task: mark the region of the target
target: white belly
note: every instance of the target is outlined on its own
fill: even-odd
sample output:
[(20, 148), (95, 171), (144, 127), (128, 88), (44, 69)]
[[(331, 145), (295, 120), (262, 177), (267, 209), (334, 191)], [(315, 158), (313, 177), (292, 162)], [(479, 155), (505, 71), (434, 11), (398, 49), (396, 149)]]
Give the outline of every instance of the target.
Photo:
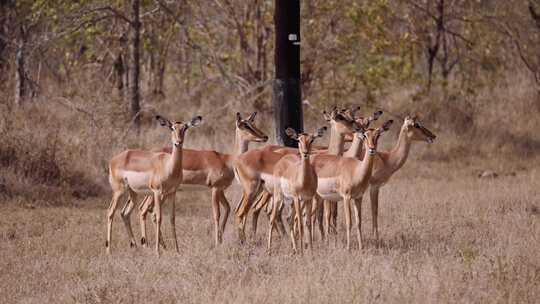
[(121, 173), (124, 178), (127, 182), (128, 186), (134, 191), (138, 193), (143, 193), (150, 194), (151, 190), (149, 189), (150, 175), (151, 174), (143, 172), (127, 171), (122, 171)]
[(339, 184), (337, 178), (318, 178), (318, 183), (317, 192), (320, 197), (324, 200), (334, 201), (338, 201), (341, 200), (341, 196), (338, 191)]
[(293, 194), (292, 194), (288, 180), (284, 178), (280, 178), (279, 181), (279, 185), (282, 193), (285, 198), (293, 199)]
[(275, 183), (277, 182), (273, 175), (264, 173), (261, 173), (261, 178), (264, 182), (264, 189), (270, 193), (273, 194), (274, 188)]

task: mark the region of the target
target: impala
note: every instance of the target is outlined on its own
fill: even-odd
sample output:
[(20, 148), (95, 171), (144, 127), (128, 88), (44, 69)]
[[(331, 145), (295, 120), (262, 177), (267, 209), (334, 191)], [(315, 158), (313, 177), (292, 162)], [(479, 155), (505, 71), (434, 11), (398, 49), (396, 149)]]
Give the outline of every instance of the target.
[[(310, 156), (313, 142), (317, 137), (321, 137), (326, 129), (326, 127), (318, 129), (315, 134), (298, 133), (289, 127), (285, 133), (290, 137), (298, 141), (298, 150), (299, 154), (289, 154), (282, 157), (274, 166), (273, 177), (276, 181), (274, 185), (273, 197), (275, 202), (281, 202), (283, 198), (294, 200), (295, 221), (298, 226), (300, 245), (300, 252), (303, 253), (303, 226), (301, 218), (302, 214), (300, 204), (305, 204), (309, 215), (311, 212), (311, 202), (317, 190), (317, 177), (310, 161)], [(278, 203), (274, 203), (269, 226), (268, 243), (268, 251), (271, 247), (272, 233), (275, 223), (278, 208)], [(297, 252), (296, 241), (292, 227), (290, 232), (293, 250)], [(312, 244), (311, 229), (310, 225), (311, 221), (307, 221), (308, 237), (310, 249)]]
[[(383, 113), (382, 111), (376, 111), (370, 116), (365, 118), (361, 117), (355, 118), (355, 113), (358, 109), (358, 108), (351, 110), (341, 110), (341, 114), (349, 120), (354, 119), (357, 125), (354, 131), (342, 126), (337, 126), (332, 122), (333, 120), (331, 116), (327, 116), (326, 119), (330, 121), (332, 126), (337, 128), (331, 128), (336, 132), (332, 132), (330, 140), (331, 144), (328, 148), (320, 148), (314, 149), (313, 153), (321, 153), (332, 154), (328, 151), (334, 151), (334, 153), (342, 153), (343, 149), (344, 139), (353, 134), (353, 140), (351, 147), (344, 154), (350, 154), (354, 151), (361, 149), (362, 143), (358, 136), (354, 136), (354, 132), (362, 131), (368, 128), (370, 123), (378, 119)], [(259, 210), (266, 205), (268, 208), (266, 209), (269, 216), (272, 209), (271, 204), (267, 204), (270, 196), (266, 191), (259, 199), (255, 205), (254, 219), (253, 223), (255, 226), (252, 228), (256, 229), (256, 218), (258, 214), (257, 210)], [(314, 197), (313, 208), (312, 212), (315, 212), (318, 219), (318, 226), (321, 237), (324, 237), (323, 226), (323, 208), (321, 208), (322, 201)], [(297, 152), (297, 149), (279, 146), (270, 146), (271, 149), (276, 152), (286, 154), (293, 154)], [(328, 208), (337, 208), (337, 202), (325, 202), (325, 205), (332, 204)], [(312, 228), (315, 230), (316, 218), (312, 216)], [(279, 220), (280, 230), (284, 231), (282, 222)], [(334, 221), (334, 225), (329, 225), (335, 232), (336, 226)], [(277, 220), (281, 219), (281, 215), (278, 213)], [(333, 138), (337, 138), (337, 140), (332, 140)], [(280, 207), (279, 212), (281, 212), (281, 204)], [(269, 149), (268, 146), (264, 149)], [(312, 234), (315, 232), (312, 229)]]
[[(375, 158), (371, 177), (369, 183), (370, 196), (372, 216), (372, 233), (377, 241), (379, 239), (378, 226), (378, 200), (380, 188), (388, 182), (393, 174), (399, 170), (405, 163), (408, 157), (411, 146), (414, 141), (424, 141), (432, 144), (437, 136), (435, 135), (421, 124), (416, 117), (407, 116), (404, 120), (398, 139), (393, 149), (389, 151), (384, 151), (378, 152)], [(325, 222), (334, 222), (337, 215), (335, 210), (330, 209), (330, 213), (325, 213)], [(362, 149), (357, 149), (352, 151), (348, 156), (362, 159), (363, 155)]]
[[(273, 166), (286, 154), (275, 152), (283, 147), (279, 146), (272, 146), (259, 149), (251, 150), (238, 156), (235, 162), (235, 166), (236, 176), (243, 188), (243, 192), (241, 200), (237, 205), (235, 212), (235, 217), (239, 235), (241, 241), (245, 241), (245, 224), (247, 215), (262, 185), (264, 203), (259, 204), (263, 207), (273, 191)], [(334, 109), (329, 113), (325, 113), (325, 118), (331, 123), (331, 137), (329, 149), (337, 151), (343, 150), (343, 139), (346, 133), (354, 132), (358, 127), (354, 119), (346, 115), (341, 111)], [(257, 224), (257, 219), (260, 209), (258, 209), (253, 218), (252, 227), (253, 234), (255, 235)]]
[(424, 127), (416, 117), (411, 117), (407, 116), (401, 128), (398, 139), (393, 149), (389, 151), (378, 152), (375, 160), (374, 167), (370, 181), (370, 196), (372, 216), (372, 233), (378, 241), (379, 236), (378, 229), (378, 201), (380, 188), (388, 182), (394, 173), (398, 171), (405, 163), (408, 157), (412, 143), (415, 141), (422, 141), (432, 144), (437, 137), (431, 131)]
[[(183, 178), (182, 169), (182, 152), (185, 133), (190, 128), (198, 125), (202, 120), (202, 116), (196, 116), (189, 123), (173, 122), (161, 116), (155, 116), (161, 125), (171, 129), (172, 153), (157, 152), (138, 150), (125, 150), (111, 159), (109, 167), (109, 182), (114, 193), (107, 213), (107, 236), (106, 245), (107, 253), (110, 253), (112, 225), (119, 198), (128, 191), (130, 201), (136, 201), (137, 194), (153, 194), (155, 206), (156, 220), (156, 241), (161, 233), (161, 220), (162, 214), (161, 209), (165, 196), (175, 193)], [(175, 218), (175, 200), (172, 194), (171, 213), (172, 230), (176, 249), (178, 252), (178, 247), (174, 222)], [(126, 224), (130, 238), (130, 242), (134, 247), (135, 241), (131, 228)], [(159, 242), (156, 242), (155, 252), (159, 256)]]
[[(183, 179), (182, 184), (199, 185), (211, 188), (213, 217), (215, 230), (214, 237), (216, 246), (222, 242), (224, 232), (230, 210), (229, 203), (224, 194), (224, 192), (232, 183), (234, 179), (233, 160), (239, 155), (247, 151), (250, 142), (267, 142), (268, 136), (258, 129), (254, 123), (257, 112), (253, 112), (247, 119), (243, 119), (238, 111), (236, 114), (234, 150), (233, 154), (225, 154), (214, 151), (196, 150), (184, 149), (183, 154), (182, 166), (183, 170)], [(142, 238), (141, 243), (146, 246), (146, 215), (152, 205), (152, 197), (149, 195), (141, 205), (140, 220)], [(220, 203), (224, 208), (225, 212), (221, 221)], [(164, 148), (163, 152), (171, 153), (171, 148)], [(129, 218), (129, 214), (125, 215)]]
[[(376, 149), (380, 135), (388, 130), (393, 121), (389, 120), (382, 125), (382, 127), (375, 129), (369, 129), (363, 133), (358, 131), (357, 136), (362, 137), (367, 154), (362, 161), (355, 158), (321, 154), (315, 155), (313, 161), (318, 180), (317, 194), (323, 199), (331, 201), (343, 201), (346, 222), (347, 238), (347, 249), (350, 249), (350, 239), (351, 221), (350, 204), (352, 199), (354, 201), (357, 232), (358, 240), (360, 248), (363, 248), (361, 230), (361, 203), (363, 194), (368, 186), (369, 179), (371, 176)], [(328, 233), (329, 226), (328, 217), (326, 217), (326, 232)]]

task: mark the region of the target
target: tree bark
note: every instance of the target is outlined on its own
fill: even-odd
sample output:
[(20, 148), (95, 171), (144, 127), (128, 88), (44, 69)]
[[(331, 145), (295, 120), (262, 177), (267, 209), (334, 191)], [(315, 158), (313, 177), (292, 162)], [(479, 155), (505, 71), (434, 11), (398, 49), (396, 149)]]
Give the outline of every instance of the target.
[(139, 130), (140, 124), (140, 119), (139, 115), (140, 107), (140, 31), (141, 27), (140, 18), (140, 0), (132, 0), (132, 21), (131, 19), (132, 35), (131, 40), (132, 66), (130, 70), (131, 74), (131, 92), (130, 96), (131, 114), (136, 130)]
[(301, 99), (300, 74), (300, 0), (275, 0), (275, 7), (274, 23), (275, 27), (275, 78), (273, 86), (273, 98), (275, 121), (275, 130), (277, 143), (292, 147), (296, 147), (298, 142), (288, 137), (285, 133), (285, 129), (290, 127), (299, 132), (303, 132), (303, 117)]
[(22, 106), (27, 96), (27, 82), (25, 60), (25, 52), (26, 36), (26, 32), (23, 25), (20, 25), (19, 32), (19, 36), (16, 53), (16, 59), (15, 92), (14, 96), (15, 105), (19, 107)]

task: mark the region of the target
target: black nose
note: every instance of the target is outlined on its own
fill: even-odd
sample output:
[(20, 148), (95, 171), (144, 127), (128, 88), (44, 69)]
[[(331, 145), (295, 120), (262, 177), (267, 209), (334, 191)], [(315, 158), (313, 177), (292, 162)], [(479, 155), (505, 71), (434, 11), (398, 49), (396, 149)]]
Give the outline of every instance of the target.
[(264, 136), (263, 139), (265, 141), (267, 141), (268, 140), (268, 136)]

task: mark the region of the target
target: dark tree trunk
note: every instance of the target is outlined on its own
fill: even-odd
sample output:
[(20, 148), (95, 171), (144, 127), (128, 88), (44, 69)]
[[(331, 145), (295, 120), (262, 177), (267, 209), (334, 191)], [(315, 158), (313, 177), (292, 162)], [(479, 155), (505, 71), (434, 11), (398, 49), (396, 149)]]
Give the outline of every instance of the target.
[(113, 64), (114, 69), (115, 73), (114, 81), (114, 85), (117, 89), (119, 96), (123, 97), (124, 95), (124, 85), (125, 75), (124, 77), (125, 70), (125, 66), (123, 56), (121, 51), (120, 50)]
[(275, 79), (273, 87), (273, 100), (275, 115), (276, 141), (281, 144), (291, 147), (297, 147), (297, 142), (285, 135), (285, 129), (290, 127), (299, 132), (303, 132), (303, 117), (301, 100), (300, 77), (300, 0), (276, 0), (274, 20), (275, 28)]
[(132, 56), (131, 79), (131, 93), (130, 97), (131, 109), (131, 114), (134, 120), (134, 124), (136, 129), (138, 130), (140, 126), (140, 119), (139, 115), (140, 107), (140, 30), (141, 26), (140, 19), (140, 0), (132, 0), (132, 19), (131, 23), (132, 29), (131, 48)]
[(7, 1), (0, 0), (0, 80), (2, 80), (4, 74), (4, 69), (6, 69), (8, 60), (7, 59), (7, 54), (6, 49), (7, 51), (8, 41), (5, 39), (8, 35), (7, 25), (8, 23), (8, 5)]
[[(428, 94), (431, 90), (433, 77), (433, 71), (435, 59), (436, 59), (439, 52), (440, 44), (444, 34), (444, 0), (439, 0), (437, 3), (437, 13), (435, 19), (436, 23), (435, 36), (434, 40), (431, 33), (428, 39), (427, 55), (428, 71), (428, 79), (427, 90)], [(430, 10), (430, 2), (426, 2), (426, 10), (429, 14)]]
[(16, 77), (15, 86), (15, 106), (22, 106), (27, 96), (27, 86), (28, 88), (25, 61), (26, 32), (22, 24), (19, 29), (19, 37), (16, 52), (16, 72), (15, 79)]

